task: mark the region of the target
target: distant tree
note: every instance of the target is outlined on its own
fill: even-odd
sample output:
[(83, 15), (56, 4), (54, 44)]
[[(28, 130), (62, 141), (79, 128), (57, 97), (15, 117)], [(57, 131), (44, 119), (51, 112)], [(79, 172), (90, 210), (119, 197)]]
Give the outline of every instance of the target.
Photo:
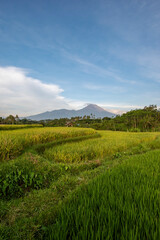
[(21, 123), (24, 124), (28, 124), (28, 120), (25, 118), (21, 120)]
[(14, 116), (13, 115), (9, 115), (5, 120), (5, 123), (10, 124), (15, 124), (16, 121)]
[(20, 120), (17, 114), (15, 118), (16, 123), (19, 123)]
[(2, 117), (0, 117), (0, 123), (1, 125), (4, 121)]

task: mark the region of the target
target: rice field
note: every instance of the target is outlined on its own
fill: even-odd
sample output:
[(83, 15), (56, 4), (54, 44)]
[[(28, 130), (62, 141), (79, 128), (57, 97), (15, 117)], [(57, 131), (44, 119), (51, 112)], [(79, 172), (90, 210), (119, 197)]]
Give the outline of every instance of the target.
[(139, 133), (127, 132), (97, 131), (92, 129), (72, 128), (37, 128), (9, 130), (0, 132), (0, 239), (63, 239), (159, 239), (159, 216), (160, 210), (159, 193), (159, 184), (160, 148), (160, 133), (152, 132)]

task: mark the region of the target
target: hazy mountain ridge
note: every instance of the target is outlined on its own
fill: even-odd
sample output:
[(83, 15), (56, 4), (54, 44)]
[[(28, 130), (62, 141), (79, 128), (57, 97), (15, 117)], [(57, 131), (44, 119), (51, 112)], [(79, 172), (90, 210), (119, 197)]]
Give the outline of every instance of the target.
[(79, 110), (70, 110), (64, 109), (49, 111), (35, 115), (30, 116), (26, 117), (28, 119), (40, 121), (39, 120), (53, 119), (68, 118), (79, 116), (83, 117), (84, 115), (89, 116), (93, 116), (96, 118), (112, 117), (116, 116), (115, 114), (107, 111), (97, 105), (93, 104), (89, 104), (88, 106), (83, 108)]

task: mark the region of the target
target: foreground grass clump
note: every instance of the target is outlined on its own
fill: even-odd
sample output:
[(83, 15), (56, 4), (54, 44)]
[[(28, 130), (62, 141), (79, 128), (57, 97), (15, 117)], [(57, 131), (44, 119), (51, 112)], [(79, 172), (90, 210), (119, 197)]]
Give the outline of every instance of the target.
[(9, 125), (5, 124), (0, 124), (0, 130), (5, 130), (3, 131), (8, 130), (13, 130), (17, 129), (32, 128), (39, 127), (43, 127), (43, 125), (41, 124), (26, 124), (22, 125), (24, 124), (19, 125), (17, 124), (11, 125), (7, 124)]
[[(44, 187), (49, 181), (51, 166), (44, 161), (43, 160), (43, 159), (38, 156), (29, 153), (18, 159), (9, 162), (8, 164), (4, 163), (0, 165), (0, 197), (7, 200), (12, 198), (19, 197), (23, 195), (32, 189), (39, 189)], [(52, 167), (52, 174), (53, 176), (55, 171), (57, 174), (56, 167), (54, 170)]]
[(160, 238), (160, 181), (160, 150), (147, 153), (140, 156), (134, 156), (124, 162), (110, 171), (105, 173), (94, 180), (88, 186), (84, 186), (74, 193), (68, 202), (64, 204), (54, 224), (49, 227), (43, 239), (75, 239), (94, 239), (132, 239), (136, 240), (141, 239), (149, 239), (156, 240)]
[(72, 129), (66, 128), (51, 128), (47, 127), (49, 128), (42, 128), (26, 129), (22, 129), (9, 131), (5, 131), (1, 132), (0, 139), (0, 161), (12, 159), (21, 154), (24, 150), (24, 149), (33, 145), (41, 143), (45, 143), (62, 139), (65, 139), (79, 136), (90, 135), (95, 134), (95, 131), (91, 129), (85, 129), (75, 128), (71, 130)]

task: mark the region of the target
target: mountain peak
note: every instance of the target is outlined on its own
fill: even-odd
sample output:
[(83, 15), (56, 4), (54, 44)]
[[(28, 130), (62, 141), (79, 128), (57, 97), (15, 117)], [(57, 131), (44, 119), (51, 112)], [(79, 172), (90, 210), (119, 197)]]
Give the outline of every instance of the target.
[(95, 107), (100, 107), (98, 105), (94, 104), (87, 104), (87, 108), (88, 106)]
[(85, 109), (92, 110), (92, 109), (98, 111), (102, 112), (103, 111), (107, 111), (95, 104), (88, 104), (85, 108)]
[(87, 106), (81, 109), (76, 111), (77, 110), (68, 110), (66, 109), (54, 110), (50, 112), (47, 112), (31, 116), (27, 117), (28, 119), (35, 120), (56, 119), (65, 118), (69, 118), (73, 117), (82, 116), (83, 117), (84, 115), (89, 116), (94, 116), (95, 118), (112, 117), (116, 115), (110, 112), (109, 112), (95, 104), (88, 104)]

